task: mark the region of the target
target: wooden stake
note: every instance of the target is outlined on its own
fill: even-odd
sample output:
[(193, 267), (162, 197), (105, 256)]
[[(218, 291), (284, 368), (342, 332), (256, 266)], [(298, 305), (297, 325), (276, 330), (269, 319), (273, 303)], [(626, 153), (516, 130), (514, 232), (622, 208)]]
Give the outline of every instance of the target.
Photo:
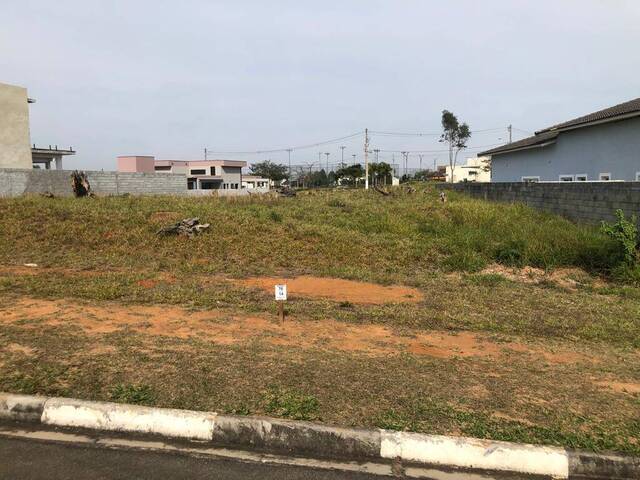
[(284, 307), (284, 301), (278, 301), (278, 310), (280, 318), (282, 323), (284, 323), (285, 318)]

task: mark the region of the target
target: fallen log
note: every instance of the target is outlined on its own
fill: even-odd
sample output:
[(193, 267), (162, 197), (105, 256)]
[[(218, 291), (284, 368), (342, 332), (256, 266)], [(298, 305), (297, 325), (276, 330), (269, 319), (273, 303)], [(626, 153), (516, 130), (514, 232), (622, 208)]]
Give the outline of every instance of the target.
[(385, 196), (389, 196), (390, 194), (387, 190), (383, 188), (378, 185), (374, 185), (373, 188), (375, 191)]
[(192, 218), (184, 219), (174, 224), (162, 228), (155, 233), (159, 236), (178, 235), (184, 235), (190, 237), (192, 237), (199, 234), (210, 227), (210, 223), (202, 224), (199, 222), (199, 218), (196, 217)]

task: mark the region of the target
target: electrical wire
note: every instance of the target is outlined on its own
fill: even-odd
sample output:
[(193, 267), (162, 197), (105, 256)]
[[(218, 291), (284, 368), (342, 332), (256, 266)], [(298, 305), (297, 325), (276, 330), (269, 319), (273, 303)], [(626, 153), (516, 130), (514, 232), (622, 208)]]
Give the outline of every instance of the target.
[[(368, 132), (373, 135), (390, 136), (414, 136), (418, 137), (427, 136), (441, 136), (443, 132), (433, 133), (421, 133), (399, 132), (373, 131)], [(507, 127), (502, 127), (498, 128), (486, 129), (479, 130), (475, 130), (471, 131), (472, 134), (483, 133), (498, 131), (505, 131)]]
[(275, 149), (269, 149), (249, 151), (211, 151), (207, 150), (207, 152), (215, 155), (218, 154), (254, 154), (275, 153), (292, 151), (316, 147), (341, 141), (364, 135), (365, 131), (361, 131), (349, 135), (311, 144), (300, 145), (294, 147)]
[[(379, 149), (378, 152), (391, 153), (426, 153), (424, 154), (433, 153), (444, 153), (449, 151), (449, 149), (431, 150), (387, 150)], [(471, 146), (466, 148), (460, 151), (466, 151), (481, 150), (485, 148), (488, 148), (501, 145), (505, 143), (496, 143), (494, 144), (483, 145), (475, 146)]]

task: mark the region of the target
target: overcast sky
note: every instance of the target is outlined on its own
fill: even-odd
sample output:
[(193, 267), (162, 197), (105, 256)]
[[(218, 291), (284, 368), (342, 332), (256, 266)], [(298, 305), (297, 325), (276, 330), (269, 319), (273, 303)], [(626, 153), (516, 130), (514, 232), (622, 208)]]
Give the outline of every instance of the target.
[[(427, 1), (203, 0), (54, 1), (0, 0), (0, 82), (24, 85), (38, 102), (30, 106), (32, 143), (74, 147), (78, 153), (68, 167), (114, 169), (117, 154), (147, 154), (162, 158), (202, 159), (205, 146), (212, 151), (256, 150), (304, 145), (364, 130), (403, 132), (439, 132), (441, 110), (447, 107), (474, 130), (503, 129), (474, 134), (470, 146), (492, 145), (506, 140), (506, 126), (513, 123), (515, 139), (548, 125), (640, 96), (640, 0)], [(383, 150), (441, 150), (436, 137), (393, 137), (376, 135), (371, 146)], [(293, 152), (293, 163), (317, 161), (319, 152), (330, 152), (332, 162), (340, 157), (339, 145), (346, 145), (345, 157), (363, 154), (360, 137), (347, 141)], [(287, 153), (254, 155), (219, 155), (215, 157), (285, 160)], [(425, 162), (445, 162), (444, 153), (425, 154)], [(380, 154), (390, 161), (392, 152)], [(417, 166), (417, 156), (411, 156), (412, 165)]]

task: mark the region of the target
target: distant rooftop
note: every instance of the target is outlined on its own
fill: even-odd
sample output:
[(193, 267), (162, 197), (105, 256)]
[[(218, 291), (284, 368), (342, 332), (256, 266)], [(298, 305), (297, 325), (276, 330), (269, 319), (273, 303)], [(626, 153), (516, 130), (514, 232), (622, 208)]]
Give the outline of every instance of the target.
[(69, 155), (75, 155), (76, 151), (71, 147), (67, 149), (59, 149), (57, 145), (53, 146), (49, 145), (48, 148), (35, 146), (37, 145), (33, 143), (32, 149), (31, 147), (32, 154), (47, 155), (62, 155), (60, 156)]

